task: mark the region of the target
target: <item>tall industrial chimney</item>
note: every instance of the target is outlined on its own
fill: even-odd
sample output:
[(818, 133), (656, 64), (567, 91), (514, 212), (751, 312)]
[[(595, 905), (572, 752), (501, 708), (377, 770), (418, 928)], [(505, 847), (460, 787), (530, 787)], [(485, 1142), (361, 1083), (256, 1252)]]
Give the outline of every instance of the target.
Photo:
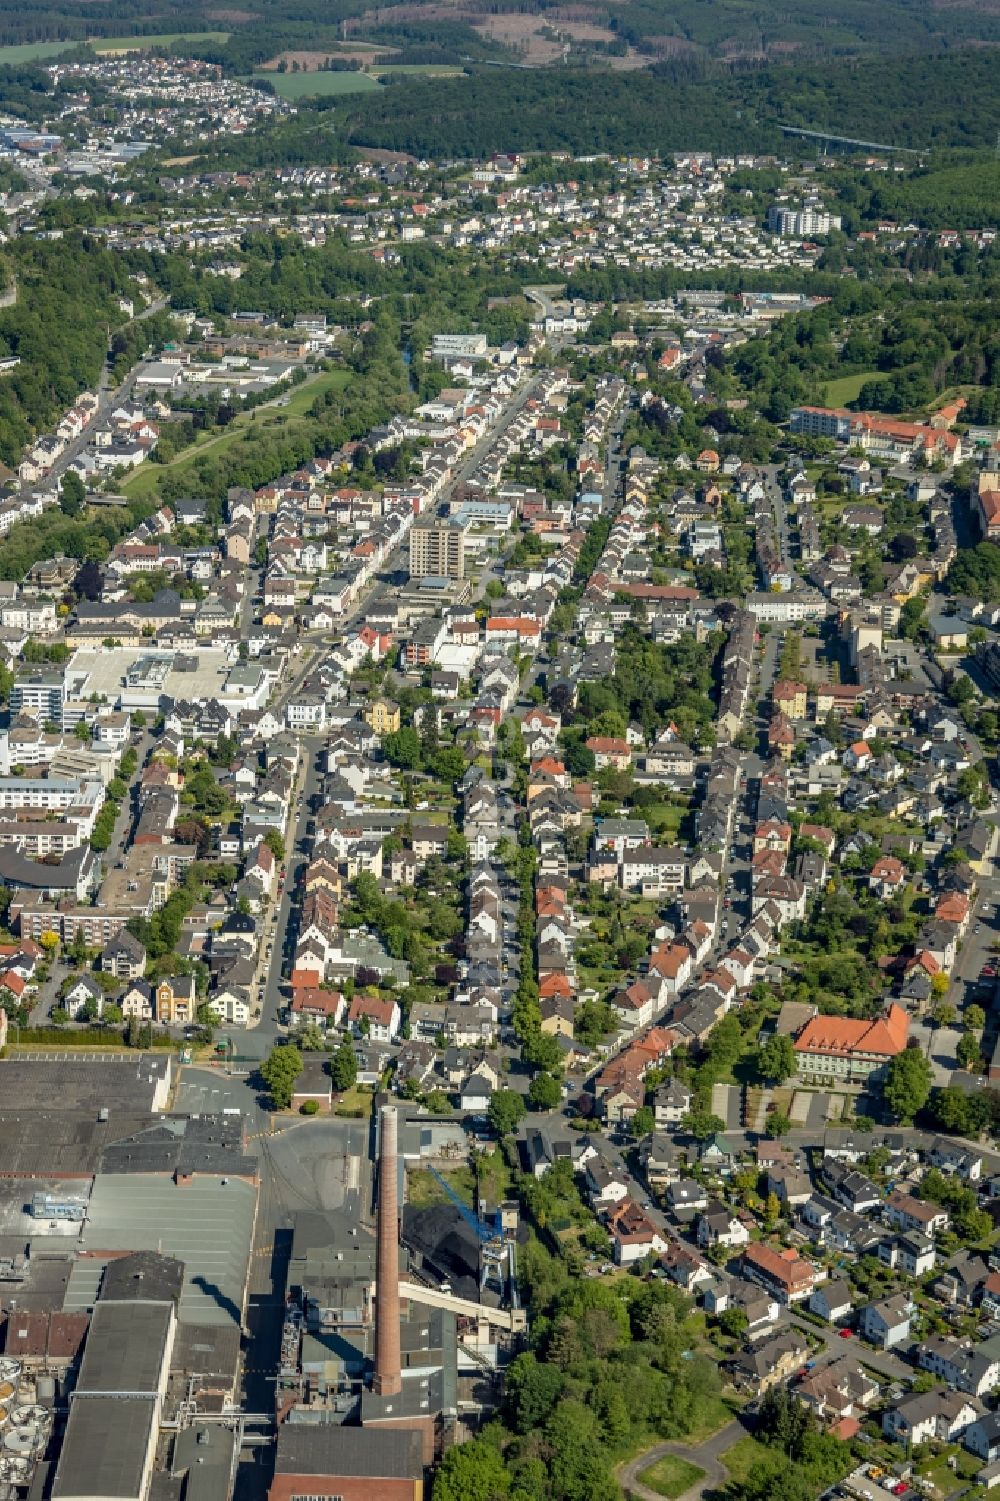
[(401, 1392), (400, 1314), (398, 1265), (397, 1112), (393, 1106), (385, 1106), (380, 1113), (379, 1184), (377, 1233), (376, 1338), (374, 1390), (377, 1395), (390, 1396)]

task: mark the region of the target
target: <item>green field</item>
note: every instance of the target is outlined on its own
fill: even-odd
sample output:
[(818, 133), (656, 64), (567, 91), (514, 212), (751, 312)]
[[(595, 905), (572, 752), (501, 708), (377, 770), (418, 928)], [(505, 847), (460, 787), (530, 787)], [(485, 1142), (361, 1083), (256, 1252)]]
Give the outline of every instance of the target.
[(0, 66), (11, 66), (41, 60), (64, 53), (80, 44), (73, 41), (64, 41), (60, 42), (47, 42), (29, 43), (0, 47)]
[(232, 33), (221, 31), (188, 32), (157, 34), (145, 36), (129, 36), (106, 38), (92, 38), (87, 42), (95, 52), (102, 53), (146, 50), (157, 47), (168, 47), (180, 41), (191, 42), (208, 42), (223, 43), (227, 41)]
[(156, 493), (159, 477), (169, 471), (183, 471), (191, 469), (201, 455), (209, 452), (220, 454), (234, 444), (252, 423), (262, 431), (288, 426), (306, 414), (317, 396), (330, 389), (343, 390), (350, 381), (350, 373), (344, 369), (323, 373), (295, 388), (288, 395), (284, 405), (267, 404), (252, 411), (240, 413), (225, 429), (210, 429), (200, 433), (195, 443), (180, 452), (167, 464), (145, 463), (123, 482), (120, 490), (131, 499), (151, 497)]
[(867, 371), (847, 376), (828, 382), (825, 392), (826, 403), (831, 406), (843, 406), (857, 398), (863, 386), (870, 381), (883, 381), (889, 378), (885, 373), (877, 371)]
[(253, 75), (254, 81), (268, 81), (280, 97), (290, 100), (296, 100), (311, 97), (346, 95), (377, 90), (382, 86), (370, 74), (356, 71), (281, 73), (274, 71), (259, 71)]
[(694, 1463), (674, 1455), (667, 1455), (639, 1474), (639, 1480), (659, 1495), (674, 1501), (703, 1478), (706, 1472)]
[(232, 33), (223, 31), (194, 31), (140, 36), (132, 36), (88, 38), (86, 43), (76, 40), (30, 43), (0, 47), (0, 66), (17, 65), (56, 56), (83, 45), (89, 45), (96, 53), (135, 51), (158, 47), (168, 47), (180, 41), (225, 43)]
[(370, 72), (375, 76), (391, 74), (435, 76), (459, 76), (464, 73), (464, 69), (457, 65), (434, 64), (418, 65), (397, 65), (389, 64), (385, 66), (374, 65)]

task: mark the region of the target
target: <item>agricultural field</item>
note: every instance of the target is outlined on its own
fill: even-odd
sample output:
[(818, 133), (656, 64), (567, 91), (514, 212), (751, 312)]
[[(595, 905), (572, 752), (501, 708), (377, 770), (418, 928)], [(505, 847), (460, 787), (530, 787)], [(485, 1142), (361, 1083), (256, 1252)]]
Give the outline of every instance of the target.
[(13, 66), (40, 61), (59, 55), (79, 44), (72, 41), (57, 41), (55, 42), (36, 42), (0, 47), (0, 66)]
[(187, 31), (138, 36), (100, 37), (59, 41), (27, 43), (0, 47), (0, 66), (13, 66), (39, 61), (58, 56), (82, 45), (87, 45), (98, 54), (110, 54), (172, 46), (179, 41), (225, 43), (232, 33), (226, 31)]
[(281, 73), (270, 71), (259, 71), (253, 75), (253, 79), (260, 82), (267, 81), (281, 98), (289, 100), (298, 100), (310, 97), (328, 97), (378, 91), (382, 86), (370, 74), (354, 71)]
[(277, 71), (283, 62), (289, 70), (297, 66), (297, 71), (314, 73), (323, 70), (328, 59), (341, 58), (357, 60), (362, 67), (368, 67), (397, 55), (394, 49), (376, 43), (339, 43), (326, 49), (306, 50), (286, 50), (274, 56), (261, 66), (263, 71)]
[(426, 76), (457, 76), (463, 73), (464, 69), (457, 65), (439, 64), (421, 64), (399, 65), (390, 64), (382, 66), (375, 65), (371, 70), (372, 76), (381, 77), (392, 74)]
[(129, 36), (89, 39), (88, 44), (96, 53), (107, 54), (146, 50), (161, 47), (169, 47), (179, 42), (216, 43), (221, 44), (227, 41), (231, 33), (224, 31), (189, 31), (141, 36)]

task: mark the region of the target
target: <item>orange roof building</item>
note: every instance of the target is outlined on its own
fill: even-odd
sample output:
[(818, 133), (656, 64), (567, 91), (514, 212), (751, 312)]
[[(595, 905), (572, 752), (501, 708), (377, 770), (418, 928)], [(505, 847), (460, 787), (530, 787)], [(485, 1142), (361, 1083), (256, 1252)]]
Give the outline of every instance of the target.
[(818, 1281), (825, 1277), (825, 1272), (790, 1248), (778, 1250), (762, 1242), (754, 1242), (743, 1251), (742, 1262), (745, 1276), (774, 1293), (783, 1303), (791, 1303), (809, 1295)]
[(909, 1019), (902, 1007), (892, 1002), (883, 1015), (873, 1020), (819, 1015), (807, 1022), (794, 1041), (799, 1075), (810, 1080), (833, 1083), (865, 1081), (882, 1075), (892, 1058), (905, 1050), (907, 1043)]
[(952, 891), (944, 894), (937, 903), (935, 910), (935, 917), (939, 920), (949, 922), (961, 926), (967, 923), (971, 912), (971, 905), (968, 897), (963, 893), (956, 891)]

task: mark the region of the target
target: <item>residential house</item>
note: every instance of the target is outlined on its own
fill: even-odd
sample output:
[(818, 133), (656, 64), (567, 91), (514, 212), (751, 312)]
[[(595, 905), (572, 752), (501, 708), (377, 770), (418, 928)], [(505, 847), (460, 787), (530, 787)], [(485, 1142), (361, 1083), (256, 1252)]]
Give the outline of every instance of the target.
[(696, 1224), (696, 1239), (700, 1248), (706, 1248), (719, 1245), (728, 1248), (746, 1245), (749, 1240), (749, 1230), (740, 1218), (718, 1199), (712, 1199), (699, 1215)]
[(907, 1295), (899, 1293), (868, 1304), (860, 1311), (859, 1330), (868, 1341), (880, 1349), (888, 1349), (903, 1343), (909, 1339), (913, 1306)]
[(950, 1221), (949, 1213), (942, 1206), (922, 1200), (900, 1190), (893, 1190), (886, 1199), (883, 1213), (887, 1223), (897, 1229), (918, 1231), (931, 1237), (947, 1229)]
[(743, 1274), (749, 1279), (757, 1282), (786, 1304), (807, 1299), (818, 1283), (824, 1279), (825, 1271), (802, 1257), (793, 1249), (776, 1250), (762, 1242), (755, 1242), (745, 1248), (742, 1258)]

